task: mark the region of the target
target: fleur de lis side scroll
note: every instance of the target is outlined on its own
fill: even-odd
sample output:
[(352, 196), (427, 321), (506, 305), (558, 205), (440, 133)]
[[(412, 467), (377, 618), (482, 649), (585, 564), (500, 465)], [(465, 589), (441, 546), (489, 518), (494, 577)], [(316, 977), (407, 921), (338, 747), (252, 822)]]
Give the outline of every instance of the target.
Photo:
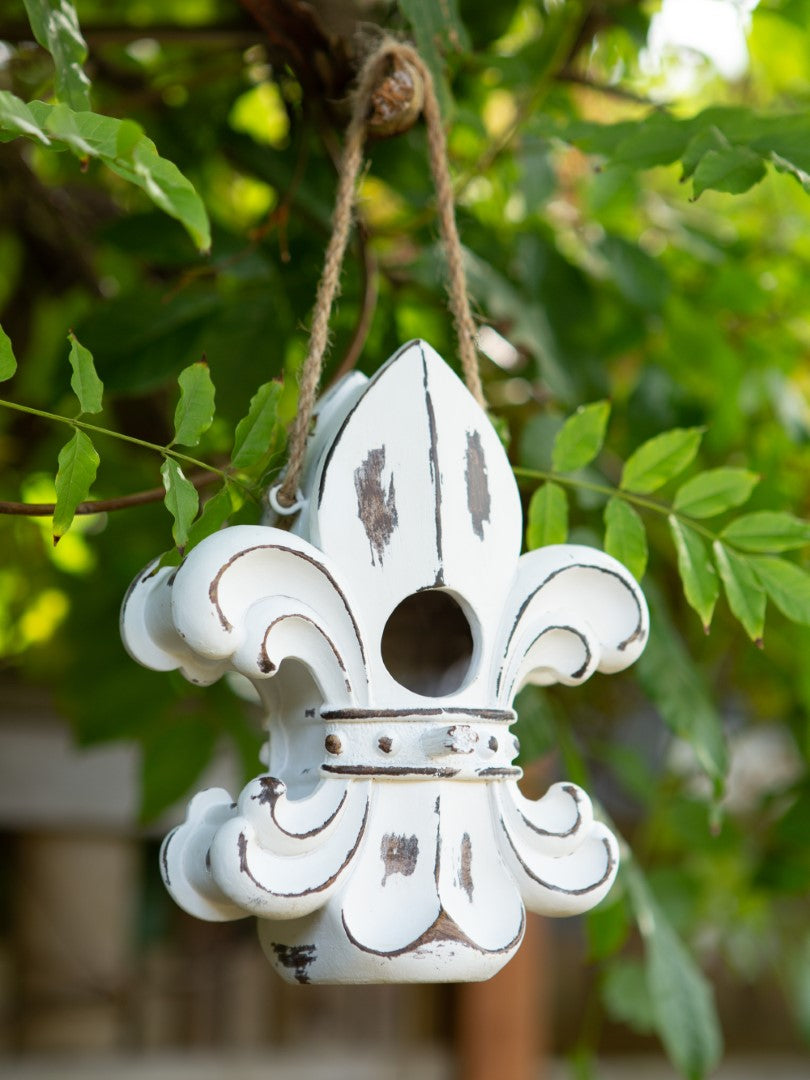
[[(193, 682), (206, 685), (231, 670), (249, 678), (261, 697), (269, 725), (268, 771), (248, 784), (235, 803), (221, 788), (194, 797), (185, 822), (165, 839), (161, 859), (165, 884), (184, 910), (210, 921), (258, 915), (262, 944), (271, 962), (286, 979), (307, 982), (459, 981), (489, 978), (515, 953), (524, 931), (525, 909), (556, 916), (585, 912), (606, 895), (616, 875), (616, 839), (593, 816), (589, 797), (573, 783), (557, 783), (537, 802), (524, 798), (518, 787), (512, 701), (524, 683), (578, 685), (596, 671), (617, 672), (637, 659), (646, 641), (649, 615), (639, 586), (617, 561), (588, 546), (554, 545), (520, 556), (522, 513), (514, 479), (497, 434), (461, 382), (427, 344), (417, 340), (405, 346), (370, 379), (352, 374), (322, 400), (308, 451), (301, 509), (293, 532), (262, 525), (228, 527), (198, 545), (180, 567), (139, 576), (125, 601), (121, 627), (132, 657), (153, 669), (178, 669)], [(391, 659), (391, 630), (403, 612), (409, 667)], [(452, 617), (449, 623), (431, 618), (437, 603)]]

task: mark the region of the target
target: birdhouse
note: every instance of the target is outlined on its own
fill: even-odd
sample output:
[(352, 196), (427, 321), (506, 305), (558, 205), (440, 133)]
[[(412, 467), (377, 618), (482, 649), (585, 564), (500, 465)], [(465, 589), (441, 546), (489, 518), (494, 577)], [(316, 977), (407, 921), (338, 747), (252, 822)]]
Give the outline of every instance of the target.
[(136, 661), (158, 670), (178, 669), (194, 684), (209, 684), (232, 670), (250, 679), (260, 697), (268, 725), (267, 772), (248, 783), (235, 803), (224, 789), (207, 790), (191, 800), (186, 821), (166, 837), (160, 858), (164, 882), (179, 905), (194, 916), (213, 921), (257, 916), (262, 946), (276, 970), (289, 981), (336, 983), (486, 980), (511, 958), (523, 937), (526, 909), (555, 917), (582, 913), (606, 896), (618, 868), (617, 842), (605, 825), (595, 821), (587, 794), (572, 783), (556, 783), (536, 802), (521, 794), (512, 700), (524, 683), (578, 685), (596, 672), (613, 673), (631, 664), (643, 649), (649, 624), (646, 604), (637, 583), (618, 561), (586, 545), (553, 545), (521, 555), (522, 517), (518, 491), (505, 453), (490, 422), (459, 379), (424, 341), (404, 345), (372, 378), (351, 374), (319, 403), (294, 527), (238, 526), (223, 529), (195, 547), (179, 568), (145, 572), (135, 581), (123, 606), (124, 643)]

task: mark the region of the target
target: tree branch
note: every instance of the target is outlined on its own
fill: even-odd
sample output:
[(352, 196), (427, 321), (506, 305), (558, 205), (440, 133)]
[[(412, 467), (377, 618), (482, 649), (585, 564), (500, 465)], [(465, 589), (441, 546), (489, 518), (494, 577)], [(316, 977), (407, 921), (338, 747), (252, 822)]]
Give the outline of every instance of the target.
[[(74, 512), (79, 515), (87, 515), (120, 510), (162, 501), (165, 495), (165, 490), (162, 486), (118, 497), (102, 500), (94, 500), (80, 503)], [(56, 504), (20, 503), (0, 500), (0, 515), (43, 517), (52, 516)], [(211, 472), (201, 472), (188, 477), (189, 481), (197, 490), (219, 480), (219, 474)]]
[(315, 7), (303, 0), (239, 0), (241, 5), (264, 31), (266, 43), (271, 53), (291, 65), (306, 95), (322, 103), (333, 103), (344, 97), (348, 86), (355, 73), (347, 51), (347, 42), (328, 30), (321, 20)]

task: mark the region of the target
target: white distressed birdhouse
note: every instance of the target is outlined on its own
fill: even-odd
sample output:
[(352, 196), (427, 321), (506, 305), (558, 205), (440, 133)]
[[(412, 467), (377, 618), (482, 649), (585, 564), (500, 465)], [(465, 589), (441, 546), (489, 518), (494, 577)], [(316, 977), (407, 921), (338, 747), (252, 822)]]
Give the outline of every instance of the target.
[(269, 728), (268, 771), (248, 784), (235, 803), (224, 789), (207, 790), (191, 800), (186, 821), (165, 840), (160, 861), (166, 886), (184, 910), (208, 921), (258, 916), (262, 945), (273, 966), (289, 981), (338, 983), (482, 980), (497, 972), (520, 946), (527, 909), (556, 917), (584, 912), (606, 895), (617, 872), (617, 842), (604, 825), (594, 821), (589, 797), (576, 785), (557, 782), (538, 802), (525, 799), (519, 790), (512, 699), (525, 683), (578, 685), (597, 671), (615, 673), (636, 660), (647, 638), (648, 612), (639, 586), (620, 564), (598, 550), (576, 545), (551, 546), (520, 556), (522, 517), (518, 492), (506, 455), (488, 419), (456, 376), (426, 343), (407, 344), (370, 379), (354, 373), (322, 400), (308, 451), (301, 506), (293, 532), (262, 525), (225, 528), (196, 547), (177, 570), (166, 568), (137, 578), (123, 606), (123, 636), (132, 657), (157, 670), (179, 669), (192, 683), (209, 684), (231, 670), (248, 677), (261, 696)]

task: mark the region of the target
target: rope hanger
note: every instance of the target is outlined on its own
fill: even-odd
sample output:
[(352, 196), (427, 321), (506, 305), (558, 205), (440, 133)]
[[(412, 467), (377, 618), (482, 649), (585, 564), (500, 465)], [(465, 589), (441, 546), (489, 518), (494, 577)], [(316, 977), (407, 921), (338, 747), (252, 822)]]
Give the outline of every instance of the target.
[(272, 500), (282, 512), (290, 513), (298, 505), (298, 488), (303, 466), (312, 413), (316, 402), (334, 300), (339, 293), (341, 272), (352, 223), (358, 177), (363, 164), (368, 119), (372, 97), (387, 62), (393, 60), (413, 68), (424, 82), (424, 98), (422, 109), (426, 127), (430, 168), (434, 183), (440, 235), (448, 266), (447, 289), (449, 305), (456, 333), (462, 370), (467, 387), (480, 406), (485, 407), (475, 345), (476, 331), (469, 304), (461, 245), (456, 223), (453, 191), (450, 177), (445, 134), (432, 75), (419, 54), (411, 45), (386, 38), (365, 61), (359, 75), (338, 173), (338, 181), (331, 231), (315, 301), (308, 350), (301, 372), (298, 409), (290, 435), (288, 465), (282, 482)]

